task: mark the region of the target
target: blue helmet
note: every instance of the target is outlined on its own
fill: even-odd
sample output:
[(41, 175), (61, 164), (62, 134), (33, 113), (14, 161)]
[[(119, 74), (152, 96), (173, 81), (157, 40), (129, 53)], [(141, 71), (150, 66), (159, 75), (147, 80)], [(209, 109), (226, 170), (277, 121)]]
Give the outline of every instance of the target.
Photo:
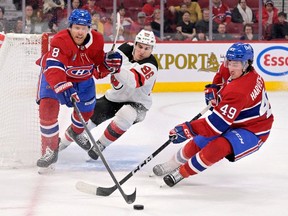
[(91, 17), (90, 13), (86, 10), (78, 9), (74, 9), (76, 10), (73, 10), (70, 16), (68, 22), (69, 20), (69, 27), (73, 26), (71, 25), (73, 24), (82, 25), (90, 27), (91, 25)]
[(252, 46), (249, 44), (245, 44), (240, 42), (236, 42), (238, 43), (235, 43), (230, 47), (226, 53), (226, 59), (229, 60), (237, 61), (246, 62), (249, 60), (253, 63), (254, 53)]

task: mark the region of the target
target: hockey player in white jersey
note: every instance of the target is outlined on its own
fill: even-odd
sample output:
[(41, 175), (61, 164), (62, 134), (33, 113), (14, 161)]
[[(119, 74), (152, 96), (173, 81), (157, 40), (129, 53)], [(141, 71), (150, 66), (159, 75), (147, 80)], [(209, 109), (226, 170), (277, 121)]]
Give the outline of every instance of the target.
[[(153, 32), (145, 30), (142, 30), (136, 35), (134, 43), (123, 43), (117, 50), (122, 56), (122, 65), (120, 71), (110, 76), (112, 88), (108, 90), (103, 97), (97, 99), (93, 114), (88, 124), (88, 128), (91, 130), (106, 120), (113, 118), (112, 120), (96, 143), (101, 151), (102, 151), (122, 135), (134, 124), (142, 121), (145, 119), (146, 113), (150, 108), (152, 104), (152, 98), (151, 94), (158, 72), (158, 64), (152, 52), (156, 42)], [(98, 156), (96, 149), (92, 146), (88, 151), (88, 154), (92, 159), (97, 160)], [(66, 148), (70, 143), (63, 137), (60, 146), (60, 150)], [(78, 142), (78, 145), (83, 148), (83, 143)]]

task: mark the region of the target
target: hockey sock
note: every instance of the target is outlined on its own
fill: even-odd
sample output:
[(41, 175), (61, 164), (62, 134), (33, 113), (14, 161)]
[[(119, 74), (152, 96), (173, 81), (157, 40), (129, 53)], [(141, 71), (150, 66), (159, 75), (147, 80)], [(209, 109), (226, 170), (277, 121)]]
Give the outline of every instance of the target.
[[(77, 113), (75, 112), (77, 111), (73, 111), (73, 112), (71, 116), (72, 123), (71, 126), (72, 130), (77, 134), (79, 134), (83, 132), (84, 130), (84, 126), (83, 126)], [(93, 112), (93, 111), (89, 112), (81, 112), (82, 115), (86, 123), (87, 123), (91, 116), (92, 116)], [(67, 136), (66, 137), (67, 139)]]
[(183, 177), (188, 177), (189, 175), (193, 175), (203, 171), (209, 167), (210, 166), (219, 161), (229, 154), (233, 153), (233, 151), (232, 147), (229, 142), (225, 138), (221, 137), (218, 138), (212, 141), (199, 152), (195, 155), (180, 168), (180, 172)]
[(112, 121), (107, 127), (104, 132), (104, 134), (100, 137), (99, 141), (105, 146), (107, 146), (109, 145), (116, 140), (126, 132), (119, 127), (118, 127), (114, 121)]
[(196, 144), (194, 140), (190, 140), (183, 148), (182, 150), (182, 154), (187, 158), (191, 158), (193, 156), (198, 152), (201, 150), (199, 146), (197, 145)]
[(42, 156), (45, 152), (47, 147), (48, 147), (52, 150), (54, 150), (58, 148), (59, 127), (58, 123), (59, 105), (58, 101), (54, 99), (48, 98), (43, 98), (45, 99), (41, 99), (39, 107), (40, 128), (41, 134), (42, 154)]

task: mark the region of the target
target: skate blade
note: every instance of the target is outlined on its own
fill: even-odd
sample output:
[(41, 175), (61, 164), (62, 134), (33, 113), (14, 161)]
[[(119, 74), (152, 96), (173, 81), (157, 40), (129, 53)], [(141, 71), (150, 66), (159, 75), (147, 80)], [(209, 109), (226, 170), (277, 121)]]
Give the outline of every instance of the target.
[(42, 167), (38, 169), (38, 174), (43, 175), (47, 175), (52, 174), (55, 170), (55, 165), (53, 164), (51, 165), (50, 166), (46, 168)]
[(89, 156), (85, 159), (86, 163), (96, 163), (94, 162), (98, 161), (91, 158)]

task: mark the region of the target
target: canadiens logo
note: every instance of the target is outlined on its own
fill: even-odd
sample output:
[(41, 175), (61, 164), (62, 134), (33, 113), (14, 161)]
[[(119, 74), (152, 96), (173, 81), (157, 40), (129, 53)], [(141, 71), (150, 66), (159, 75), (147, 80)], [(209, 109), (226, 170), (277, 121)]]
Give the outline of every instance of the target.
[(93, 65), (88, 65), (90, 66), (73, 67), (71, 67), (66, 70), (66, 74), (70, 77), (78, 79), (83, 79), (88, 77), (92, 75), (93, 73)]
[(269, 75), (274, 76), (284, 76), (288, 74), (288, 48), (283, 46), (274, 46), (267, 48), (260, 52), (257, 58), (257, 65), (261, 71)]

